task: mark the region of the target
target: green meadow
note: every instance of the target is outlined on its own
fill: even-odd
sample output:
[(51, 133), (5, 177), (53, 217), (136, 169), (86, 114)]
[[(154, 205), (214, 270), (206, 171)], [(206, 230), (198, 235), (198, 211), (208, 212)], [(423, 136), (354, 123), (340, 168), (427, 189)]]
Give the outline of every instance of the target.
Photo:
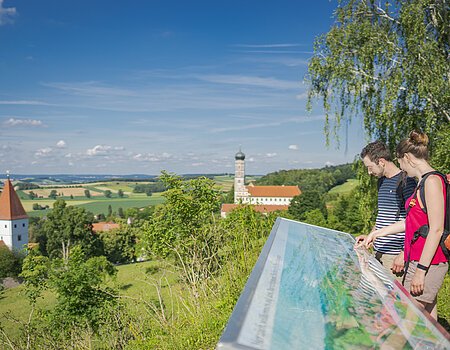
[(346, 182), (340, 185), (334, 187), (327, 193), (332, 194), (347, 194), (351, 192), (352, 190), (356, 188), (358, 184), (358, 180), (356, 179), (348, 179)]
[[(158, 300), (158, 288), (165, 299), (168, 298), (171, 292), (180, 288), (177, 285), (178, 279), (178, 275), (168, 269), (168, 265), (162, 262), (150, 261), (144, 262), (117, 266), (117, 275), (108, 282), (112, 287), (117, 287), (120, 295), (127, 304), (128, 309), (138, 313), (143, 311), (139, 311), (139, 306), (142, 306), (141, 301), (152, 302)], [(25, 294), (25, 285), (21, 285), (5, 290), (0, 299), (0, 325), (8, 335), (13, 336), (18, 335), (19, 329), (18, 324), (25, 324), (30, 314), (30, 305)], [(44, 291), (42, 295), (37, 302), (37, 309), (50, 309), (55, 304), (56, 300), (55, 294), (49, 291)], [(13, 321), (11, 317), (17, 320)]]

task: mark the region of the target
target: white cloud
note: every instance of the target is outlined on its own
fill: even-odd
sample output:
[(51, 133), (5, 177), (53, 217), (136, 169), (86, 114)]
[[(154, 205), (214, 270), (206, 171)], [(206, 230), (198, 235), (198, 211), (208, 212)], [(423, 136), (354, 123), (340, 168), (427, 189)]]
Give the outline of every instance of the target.
[(325, 162), (325, 166), (333, 166), (336, 164), (330, 161), (326, 161), (328, 162)]
[(308, 96), (308, 92), (306, 92), (296, 95), (296, 99), (299, 100), (303, 100), (307, 98)]
[(93, 149), (88, 149), (85, 153), (89, 156), (105, 156), (118, 151), (123, 151), (125, 147), (114, 147), (106, 145), (97, 145), (92, 148)]
[(266, 153), (266, 157), (271, 158), (278, 156), (277, 155), (277, 153)]
[[(293, 117), (285, 119), (279, 119), (275, 122), (257, 123), (253, 124), (229, 126), (216, 128), (209, 130), (210, 133), (220, 133), (234, 131), (241, 131), (251, 129), (261, 128), (276, 127), (289, 123), (304, 123), (313, 122), (319, 120), (323, 120), (326, 118), (323, 116), (301, 116), (297, 117)], [(303, 132), (298, 135), (305, 135), (310, 134), (316, 132)]]
[(255, 86), (266, 88), (275, 89), (299, 89), (300, 85), (300, 81), (281, 80), (281, 79), (252, 76), (216, 74), (214, 75), (210, 75), (198, 76), (198, 79), (210, 82), (224, 84)]
[(315, 52), (309, 51), (303, 51), (291, 50), (287, 51), (283, 50), (244, 50), (240, 52), (248, 53), (252, 53), (273, 54), (312, 54)]
[(239, 44), (233, 45), (237, 47), (254, 48), (283, 48), (292, 47), (305, 46), (301, 44), (291, 43), (282, 43), (278, 44)]
[(263, 56), (259, 55), (257, 56), (250, 56), (243, 59), (244, 60), (250, 62), (266, 63), (286, 66), (288, 67), (292, 67), (305, 66), (310, 62), (306, 59), (298, 58), (297, 55), (289, 55), (279, 56), (265, 55)]
[(58, 148), (65, 148), (67, 145), (65, 141), (63, 140), (61, 140), (57, 142), (56, 145)]
[(7, 120), (3, 122), (5, 123), (3, 123), (6, 127), (25, 126), (34, 126), (32, 127), (39, 126), (44, 126), (43, 122), (41, 120), (29, 119), (22, 119), (10, 118)]
[(59, 82), (45, 83), (42, 84), (43, 86), (58, 89), (70, 93), (77, 95), (86, 96), (102, 96), (125, 97), (135, 96), (137, 92), (130, 90), (126, 89), (112, 86), (108, 86), (99, 82), (95, 81), (85, 81), (87, 82), (69, 83), (63, 83)]
[(1, 102), (0, 100), (0, 105), (43, 105), (47, 106), (51, 104), (49, 104), (44, 102), (31, 100), (2, 100)]
[(3, 6), (3, 0), (0, 0), (0, 25), (10, 24), (14, 23), (14, 19), (18, 14), (18, 13), (15, 7), (5, 8)]
[(246, 125), (232, 126), (219, 128), (215, 128), (210, 131), (212, 133), (218, 133), (234, 131), (240, 131), (249, 129), (262, 128), (278, 126), (282, 123), (280, 122), (272, 122), (268, 123), (262, 123)]
[(38, 149), (35, 153), (35, 156), (38, 157), (49, 157), (53, 150), (51, 149), (53, 148), (47, 147), (45, 148)]
[(291, 144), (293, 145), (289, 145), (288, 149), (291, 150), (298, 150), (299, 148), (299, 146), (295, 144)]
[(172, 156), (170, 153), (164, 152), (160, 154), (149, 153), (145, 154), (139, 153), (131, 157), (133, 159), (140, 162), (158, 162), (170, 159)]

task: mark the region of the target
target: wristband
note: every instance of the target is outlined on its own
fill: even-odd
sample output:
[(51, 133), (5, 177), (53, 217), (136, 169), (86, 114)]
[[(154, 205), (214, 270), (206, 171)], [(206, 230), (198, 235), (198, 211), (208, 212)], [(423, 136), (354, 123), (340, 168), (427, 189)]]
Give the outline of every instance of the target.
[(421, 269), (422, 270), (427, 271), (429, 267), (423, 265), (419, 263), (417, 265), (417, 269)]

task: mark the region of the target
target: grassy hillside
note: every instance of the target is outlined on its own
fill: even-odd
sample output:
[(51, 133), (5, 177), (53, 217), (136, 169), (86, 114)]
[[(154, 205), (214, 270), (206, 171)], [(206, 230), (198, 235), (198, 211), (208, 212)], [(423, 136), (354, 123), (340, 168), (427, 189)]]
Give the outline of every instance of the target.
[[(129, 308), (135, 312), (139, 311), (136, 307), (136, 303), (134, 299), (140, 300), (141, 299), (150, 302), (157, 299), (157, 291), (156, 287), (160, 282), (162, 286), (161, 291), (164, 297), (168, 297), (170, 290), (168, 284), (177, 290), (178, 275), (168, 270), (166, 265), (160, 262), (150, 261), (146, 262), (117, 266), (118, 272), (115, 279), (110, 280), (110, 284), (117, 287), (125, 299)], [(17, 322), (12, 321), (11, 317), (17, 320), (21, 323), (25, 323), (29, 316), (30, 312), (30, 306), (26, 297), (24, 285), (6, 290), (0, 300), (0, 324), (8, 335), (14, 335), (18, 334)], [(54, 294), (46, 290), (37, 303), (38, 308), (43, 309), (49, 308), (55, 304), (56, 299)]]
[(336, 186), (332, 188), (327, 192), (330, 194), (347, 194), (351, 192), (352, 190), (356, 188), (358, 184), (358, 180), (356, 179), (348, 179), (346, 182), (340, 185)]

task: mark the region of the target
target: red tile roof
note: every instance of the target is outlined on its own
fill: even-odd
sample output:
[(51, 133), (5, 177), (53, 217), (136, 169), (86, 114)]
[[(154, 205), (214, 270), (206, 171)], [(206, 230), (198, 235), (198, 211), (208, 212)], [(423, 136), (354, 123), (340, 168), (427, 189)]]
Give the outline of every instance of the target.
[(0, 220), (12, 220), (28, 218), (28, 216), (25, 211), (23, 207), (19, 198), (13, 188), (11, 181), (7, 179), (4, 185), (3, 191), (0, 196)]
[[(287, 205), (250, 205), (255, 211), (263, 213), (267, 213), (276, 211), (281, 210), (288, 210), (289, 206)], [(246, 205), (244, 204), (222, 204), (221, 211), (227, 213), (232, 211), (241, 205)]]
[(92, 231), (95, 232), (99, 232), (101, 231), (106, 232), (111, 230), (114, 229), (120, 228), (120, 224), (115, 223), (111, 222), (101, 222), (97, 223), (93, 223), (93, 226)]
[(248, 186), (247, 189), (249, 193), (252, 197), (286, 197), (290, 198), (302, 194), (298, 186)]

